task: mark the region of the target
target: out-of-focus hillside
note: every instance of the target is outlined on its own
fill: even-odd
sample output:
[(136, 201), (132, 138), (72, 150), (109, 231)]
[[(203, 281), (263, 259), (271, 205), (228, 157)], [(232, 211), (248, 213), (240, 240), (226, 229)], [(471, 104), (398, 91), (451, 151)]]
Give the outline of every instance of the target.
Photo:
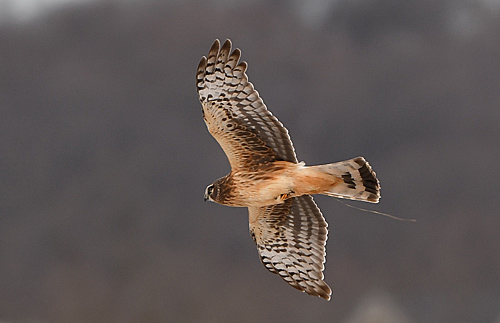
[[(492, 322), (500, 313), (500, 221), (497, 183), (500, 179), (500, 42), (500, 12), (479, 2), (378, 0), (363, 2), (339, 1), (318, 25), (310, 25), (299, 12), (282, 1), (227, 4), (209, 1), (130, 3), (99, 2), (52, 11), (31, 22), (0, 25), (0, 318), (12, 322), (308, 322), (353, 321), (368, 295), (389, 295), (408, 322)], [(248, 75), (272, 112), (289, 128), (299, 159), (315, 165), (363, 155), (370, 161), (383, 185), (380, 205), (356, 205), (418, 220), (415, 224), (394, 221), (345, 207), (329, 197), (316, 198), (330, 226), (325, 276), (334, 293), (330, 303), (299, 293), (263, 267), (248, 233), (247, 211), (203, 202), (204, 187), (230, 170), (224, 154), (204, 126), (194, 83), (196, 66), (215, 38), (231, 38), (249, 64)]]

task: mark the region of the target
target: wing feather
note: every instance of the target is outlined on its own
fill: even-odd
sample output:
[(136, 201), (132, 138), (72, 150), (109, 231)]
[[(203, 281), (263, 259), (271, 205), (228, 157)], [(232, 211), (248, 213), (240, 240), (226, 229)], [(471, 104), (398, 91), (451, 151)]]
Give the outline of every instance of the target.
[(313, 296), (318, 296), (330, 300), (331, 289), (324, 281), (323, 272), (326, 253), (325, 246), (327, 238), (327, 224), (319, 209), (310, 195), (305, 195), (299, 197), (288, 199), (284, 203), (260, 208), (256, 207), (249, 208), (249, 226), (252, 237), (257, 246), (262, 262), (268, 270), (279, 275), (284, 280), (292, 286)]
[(231, 54), (231, 41), (227, 39), (220, 48), (220, 42), (216, 40), (209, 51), (208, 58), (202, 57), (197, 72), (197, 87), (199, 98), (203, 108), (204, 119), (210, 133), (219, 143), (226, 154), (233, 169), (253, 167), (263, 163), (279, 160), (297, 162), (294, 149), (287, 130), (282, 124), (267, 108), (252, 84), (248, 80), (246, 73), (247, 66), (246, 62), (238, 63), (242, 52), (236, 48)]

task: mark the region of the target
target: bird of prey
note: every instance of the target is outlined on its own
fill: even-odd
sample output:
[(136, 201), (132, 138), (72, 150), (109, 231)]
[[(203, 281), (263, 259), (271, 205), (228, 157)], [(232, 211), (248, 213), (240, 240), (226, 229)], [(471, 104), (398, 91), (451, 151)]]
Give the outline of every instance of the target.
[(231, 52), (232, 43), (228, 38), (221, 47), (219, 40), (215, 40), (207, 56), (203, 56), (197, 69), (196, 84), (204, 120), (209, 132), (218, 142), (227, 156), (231, 167), (231, 172), (207, 187), (205, 191), (205, 199), (224, 205), (236, 207), (247, 207), (249, 212), (249, 228), (263, 264), (271, 272), (277, 274), (290, 285), (303, 292), (329, 300), (331, 295), (331, 289), (324, 281), (325, 246), (327, 238), (327, 223), (311, 195), (320, 194), (336, 197), (378, 203), (380, 196), (380, 184), (374, 172), (363, 156), (340, 162), (307, 167), (304, 162), (298, 162), (288, 131), (278, 119), (270, 112), (246, 75), (247, 62), (239, 62), (241, 52), (238, 48)]

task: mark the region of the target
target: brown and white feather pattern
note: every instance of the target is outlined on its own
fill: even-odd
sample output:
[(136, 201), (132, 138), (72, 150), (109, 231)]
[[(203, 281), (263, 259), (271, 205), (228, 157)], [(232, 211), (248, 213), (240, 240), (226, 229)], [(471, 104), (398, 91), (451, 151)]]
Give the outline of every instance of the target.
[(327, 238), (327, 224), (310, 194), (286, 200), (285, 203), (260, 208), (256, 207), (249, 208), (249, 224), (251, 234), (257, 246), (262, 262), (267, 269), (279, 275), (288, 283), (294, 287), (311, 295), (320, 297), (330, 300), (331, 289), (323, 280), (323, 272), (326, 252), (325, 245)]
[(267, 108), (245, 73), (247, 66), (246, 62), (238, 63), (241, 53), (239, 49), (235, 49), (231, 54), (231, 40), (226, 40), (220, 49), (220, 42), (216, 40), (209, 51), (208, 58), (203, 57), (198, 67), (197, 74), (197, 86), (200, 102), (202, 103), (204, 119), (210, 133), (219, 143), (228, 157), (232, 169), (245, 168), (252, 169), (263, 163), (281, 160), (293, 162), (297, 162), (295, 152), (287, 130), (282, 124)]
[(268, 110), (246, 75), (247, 64), (239, 61), (241, 54), (239, 49), (231, 50), (231, 42), (227, 39), (222, 46), (217, 39), (212, 46), (207, 57), (203, 57), (198, 66), (196, 79), (199, 98), (202, 105), (203, 117), (209, 131), (218, 142), (227, 156), (231, 166), (231, 172), (208, 186), (204, 198), (224, 205), (248, 207), (250, 231), (258, 249), (262, 262), (268, 270), (279, 275), (292, 286), (309, 294), (330, 300), (331, 288), (322, 280), (325, 258), (325, 245), (327, 238), (327, 224), (310, 194), (322, 194), (377, 203), (380, 197), (380, 186), (375, 174), (368, 163), (361, 157), (342, 162), (308, 167), (303, 163), (298, 163), (287, 129)]

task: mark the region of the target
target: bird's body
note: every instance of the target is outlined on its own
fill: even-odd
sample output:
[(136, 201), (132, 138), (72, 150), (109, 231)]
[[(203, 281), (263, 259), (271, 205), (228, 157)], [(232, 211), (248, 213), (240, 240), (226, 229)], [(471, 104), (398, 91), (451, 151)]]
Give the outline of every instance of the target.
[(313, 177), (320, 177), (323, 183), (329, 182), (333, 185), (334, 179), (331, 180), (322, 174), (305, 167), (304, 164), (298, 164), (285, 161), (277, 161), (266, 164), (255, 172), (237, 171), (233, 171), (229, 174), (221, 179), (223, 181), (231, 181), (234, 188), (230, 193), (222, 195), (216, 195), (214, 201), (224, 205), (240, 207), (250, 207), (248, 206), (260, 207), (283, 203), (284, 199), (311, 193), (319, 191), (320, 187), (314, 183), (312, 173), (317, 173)]
[(337, 163), (313, 166), (306, 166), (304, 162), (298, 162), (287, 130), (267, 108), (245, 73), (247, 66), (245, 62), (238, 63), (241, 53), (238, 48), (231, 53), (231, 43), (228, 39), (222, 46), (217, 39), (210, 50), (207, 58), (203, 57), (197, 69), (197, 87), (204, 120), (210, 133), (217, 140), (229, 159), (231, 172), (208, 186), (205, 192), (205, 198), (223, 205), (248, 208), (250, 231), (263, 263), (268, 270), (279, 275), (292, 286), (311, 295), (330, 299), (331, 289), (322, 279), (326, 252), (327, 224), (311, 195), (319, 194), (377, 203), (380, 197), (380, 186), (375, 174), (364, 158), (360, 157)]
[(232, 172), (213, 183), (218, 186), (228, 185), (225, 183), (231, 183), (230, 187), (232, 187), (231, 191), (224, 194), (214, 194), (213, 200), (220, 204), (236, 207), (247, 207), (251, 206), (258, 207), (282, 203), (284, 201), (279, 197), (288, 192), (292, 192), (294, 188), (294, 175), (299, 173), (300, 164), (296, 164), (285, 161), (275, 161), (265, 165), (254, 172), (250, 172), (238, 170)]
[[(214, 194), (213, 200), (220, 204), (236, 207), (248, 207), (252, 206), (259, 207), (283, 203), (285, 199), (306, 195), (321, 194), (362, 200), (375, 199), (376, 195), (372, 193), (356, 192), (351, 188), (347, 188), (347, 194), (342, 194), (342, 190), (345, 190), (346, 182), (342, 177), (348, 170), (341, 170), (342, 167), (350, 167), (355, 170), (357, 165), (354, 159), (341, 163), (313, 166), (307, 166), (303, 163), (294, 163), (286, 161), (277, 161), (264, 164), (253, 172), (234, 170), (214, 183), (214, 187), (222, 186), (232, 188), (220, 194)], [(358, 156), (358, 161), (362, 164), (364, 160)]]

